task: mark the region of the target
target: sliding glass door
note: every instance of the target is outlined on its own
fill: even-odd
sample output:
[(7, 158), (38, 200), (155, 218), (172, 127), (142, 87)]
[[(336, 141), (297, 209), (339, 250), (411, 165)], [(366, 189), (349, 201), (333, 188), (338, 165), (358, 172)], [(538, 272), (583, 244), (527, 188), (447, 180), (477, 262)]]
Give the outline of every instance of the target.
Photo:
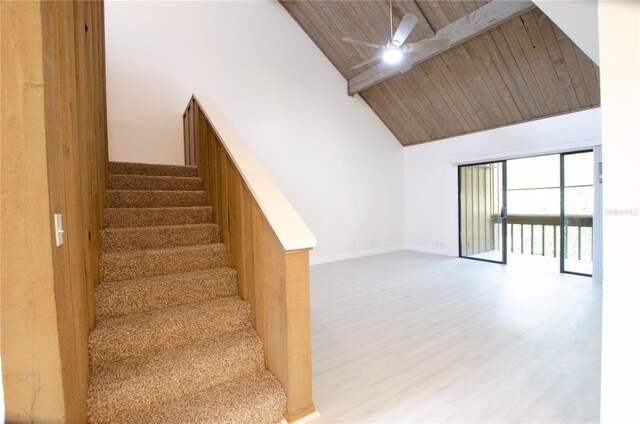
[(593, 150), (584, 152), (566, 153), (560, 155), (561, 179), (561, 257), (561, 272), (590, 276), (593, 271), (593, 222), (594, 200), (594, 159)]
[(488, 163), (459, 166), (458, 170), (459, 192), (459, 255), (462, 257), (506, 264), (506, 164), (506, 160)]
[[(511, 179), (515, 186), (510, 188), (512, 210), (515, 214), (507, 218), (507, 161), (500, 161), (458, 166), (459, 194), (459, 257), (507, 264), (507, 246), (513, 251), (515, 243), (519, 261), (528, 257), (540, 264), (546, 264), (559, 257), (560, 272), (589, 276), (601, 273), (600, 227), (596, 225), (601, 216), (599, 212), (594, 215), (600, 194), (599, 189), (599, 159), (593, 150), (514, 160), (509, 169), (515, 172)], [(514, 226), (520, 230), (514, 236)], [(541, 256), (543, 261), (532, 257)], [(511, 244), (506, 243), (509, 237)]]

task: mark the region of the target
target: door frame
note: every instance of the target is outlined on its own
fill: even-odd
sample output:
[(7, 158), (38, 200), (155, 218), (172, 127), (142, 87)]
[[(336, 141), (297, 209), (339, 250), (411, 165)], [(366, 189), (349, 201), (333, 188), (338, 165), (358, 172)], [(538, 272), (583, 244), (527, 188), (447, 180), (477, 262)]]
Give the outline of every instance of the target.
[[(507, 265), (507, 223), (508, 219), (507, 198), (507, 159), (483, 162), (463, 164), (459, 164), (457, 168), (458, 180), (458, 194), (457, 198), (458, 206), (458, 257), (468, 259), (486, 262), (495, 263)], [(502, 163), (502, 192), (501, 229), (502, 261), (471, 257), (462, 255), (462, 221), (461, 198), (462, 181), (461, 180), (462, 168), (476, 166), (492, 164)]]
[[(592, 273), (590, 274), (571, 271), (567, 271), (565, 268), (565, 246), (566, 242), (565, 231), (566, 224), (565, 201), (565, 164), (564, 158), (568, 155), (587, 153), (591, 152), (593, 154), (595, 162), (599, 162), (599, 158), (596, 158), (596, 152), (594, 148), (575, 151), (559, 153), (560, 163), (560, 254), (560, 273), (582, 276), (589, 277), (593, 277), (593, 270), (596, 262), (595, 255), (592, 253)], [(598, 175), (594, 178), (593, 184), (594, 192), (594, 201), (592, 219), (592, 251), (596, 252), (594, 243), (595, 241), (595, 216), (598, 212), (596, 206), (596, 184), (595, 178), (599, 179), (599, 173), (596, 173), (594, 168), (594, 175)]]

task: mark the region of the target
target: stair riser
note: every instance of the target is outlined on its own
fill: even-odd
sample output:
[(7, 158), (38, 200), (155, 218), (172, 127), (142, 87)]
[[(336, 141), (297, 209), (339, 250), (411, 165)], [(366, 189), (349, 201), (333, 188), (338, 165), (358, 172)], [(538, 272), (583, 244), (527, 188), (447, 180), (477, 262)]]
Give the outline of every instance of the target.
[(101, 255), (100, 266), (102, 282), (125, 280), (174, 273), (181, 273), (212, 268), (227, 266), (226, 254), (223, 244), (215, 244), (203, 248), (185, 251), (168, 250), (151, 250), (105, 253)]
[(109, 175), (108, 180), (108, 188), (120, 190), (157, 190), (180, 191), (198, 191), (202, 190), (202, 186), (201, 179), (196, 177), (166, 177), (150, 176), (128, 175)]
[(91, 376), (88, 399), (90, 422), (94, 423), (111, 422), (126, 422), (126, 417), (133, 411), (154, 405), (159, 405), (178, 397), (185, 396), (209, 389), (249, 374), (261, 372), (264, 368), (262, 344), (256, 336), (242, 338), (231, 344), (223, 340), (229, 336), (225, 335), (217, 338), (215, 343), (208, 340), (134, 361), (125, 361), (101, 368), (95, 368)]
[(135, 313), (145, 312), (207, 300), (234, 295), (238, 294), (237, 279), (237, 272), (229, 268), (221, 268), (210, 272), (200, 272), (167, 276), (149, 277), (141, 280), (125, 281), (98, 285), (95, 290), (96, 306), (96, 318), (100, 320)]
[(213, 224), (207, 224), (203, 225), (183, 226), (139, 227), (112, 229), (106, 229), (101, 232), (101, 246), (103, 252), (120, 251), (127, 251), (134, 250), (193, 245), (200, 245), (220, 242), (220, 230), (218, 226)]
[(107, 208), (142, 208), (165, 207), (181, 207), (206, 206), (205, 193), (201, 191), (153, 191), (131, 190), (107, 190)]
[(212, 207), (194, 207), (192, 208), (117, 208), (105, 209), (104, 218), (104, 222), (105, 228), (137, 227), (148, 226), (178, 225), (189, 224), (213, 223)]
[(250, 305), (236, 297), (221, 299), (173, 308), (154, 314), (143, 314), (112, 319), (100, 323), (90, 335), (89, 342), (89, 356), (91, 366), (104, 366), (120, 360), (148, 355), (158, 350), (171, 348), (251, 327), (251, 312)]
[(193, 166), (164, 165), (121, 162), (109, 162), (109, 174), (147, 175), (156, 176), (168, 176), (191, 177), (198, 177), (197, 167)]

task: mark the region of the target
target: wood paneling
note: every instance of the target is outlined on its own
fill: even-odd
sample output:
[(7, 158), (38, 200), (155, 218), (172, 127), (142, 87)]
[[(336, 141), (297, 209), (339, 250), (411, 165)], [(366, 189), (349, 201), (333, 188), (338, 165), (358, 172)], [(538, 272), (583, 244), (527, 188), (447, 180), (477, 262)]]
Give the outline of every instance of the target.
[[(361, 92), (363, 98), (403, 145), (411, 145), (600, 106), (598, 68), (573, 42), (538, 9), (527, 12), (415, 66), (409, 71), (396, 75)], [(377, 54), (377, 50), (353, 45), (340, 41), (345, 36), (384, 44), (389, 37), (389, 20), (388, 1), (345, 1), (337, 2), (284, 0), (280, 2), (344, 77), (347, 81), (366, 71), (366, 67), (354, 71), (349, 68)], [(397, 18), (409, 11), (419, 17), (418, 23), (408, 42), (429, 38), (436, 32), (488, 3), (484, 1), (393, 1)]]
[(494, 217), (500, 216), (500, 198), (502, 191), (501, 163), (493, 164), (466, 166), (460, 167), (460, 218), (461, 256), (470, 256), (501, 248), (499, 225), (495, 223)]
[(429, 38), (433, 40), (448, 40), (449, 46), (406, 55), (401, 66), (390, 67), (380, 61), (371, 67), (348, 81), (349, 94), (354, 95), (368, 88), (433, 57), (448, 49), (453, 48), (460, 44), (477, 36), (500, 24), (520, 15), (535, 7), (531, 1), (511, 1), (491, 2), (468, 13), (461, 7), (461, 3), (457, 3), (456, 11), (460, 10), (459, 19), (440, 29), (434, 36)]
[[(86, 422), (86, 397), (88, 382), (87, 334), (94, 323), (93, 288), (98, 281), (99, 237), (105, 200), (107, 157), (103, 15), (102, 2), (2, 2), (2, 283), (2, 363), (7, 421)], [(64, 244), (56, 247), (53, 226), (53, 216), (56, 212), (63, 215)]]
[(251, 304), (253, 312), (253, 323), (258, 335), (264, 343), (266, 367), (279, 379), (287, 393), (288, 401), (286, 418), (291, 421), (315, 411), (311, 394), (311, 364), (309, 290), (309, 249), (291, 250), (285, 249), (256, 201), (238, 169), (197, 101), (193, 98), (189, 103), (183, 119), (185, 126), (185, 162), (189, 165), (197, 165), (206, 193), (207, 204), (213, 207), (214, 222), (220, 226), (223, 242), (227, 248), (229, 266), (238, 270), (239, 296)]
[(51, 223), (48, 198), (47, 155), (45, 140), (42, 46), (40, 4), (27, 2), (0, 2), (2, 25), (2, 138), (2, 272), (2, 363), (4, 396), (6, 419), (10, 422), (28, 422), (37, 418), (54, 422), (61, 421), (65, 414), (63, 378), (59, 370), (61, 366), (60, 347), (56, 322), (57, 312), (54, 292)]

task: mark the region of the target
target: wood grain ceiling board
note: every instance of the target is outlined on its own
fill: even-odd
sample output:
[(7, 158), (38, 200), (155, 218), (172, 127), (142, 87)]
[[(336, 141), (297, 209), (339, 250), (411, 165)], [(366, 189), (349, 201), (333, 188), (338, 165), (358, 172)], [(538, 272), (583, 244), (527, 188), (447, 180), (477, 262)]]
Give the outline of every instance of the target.
[[(359, 93), (402, 144), (407, 146), (599, 106), (599, 68), (538, 8), (529, 11), (415, 66), (407, 72), (398, 74)], [(342, 42), (343, 36), (384, 44), (390, 38), (389, 5), (388, 1), (294, 1), (282, 0), (281, 4), (299, 24), (347, 81), (375, 64), (355, 70), (349, 68), (377, 54), (376, 50)], [(395, 29), (404, 13), (412, 13), (418, 17), (418, 22), (407, 43), (433, 37), (437, 31), (488, 3), (484, 1), (407, 1), (392, 1)]]

